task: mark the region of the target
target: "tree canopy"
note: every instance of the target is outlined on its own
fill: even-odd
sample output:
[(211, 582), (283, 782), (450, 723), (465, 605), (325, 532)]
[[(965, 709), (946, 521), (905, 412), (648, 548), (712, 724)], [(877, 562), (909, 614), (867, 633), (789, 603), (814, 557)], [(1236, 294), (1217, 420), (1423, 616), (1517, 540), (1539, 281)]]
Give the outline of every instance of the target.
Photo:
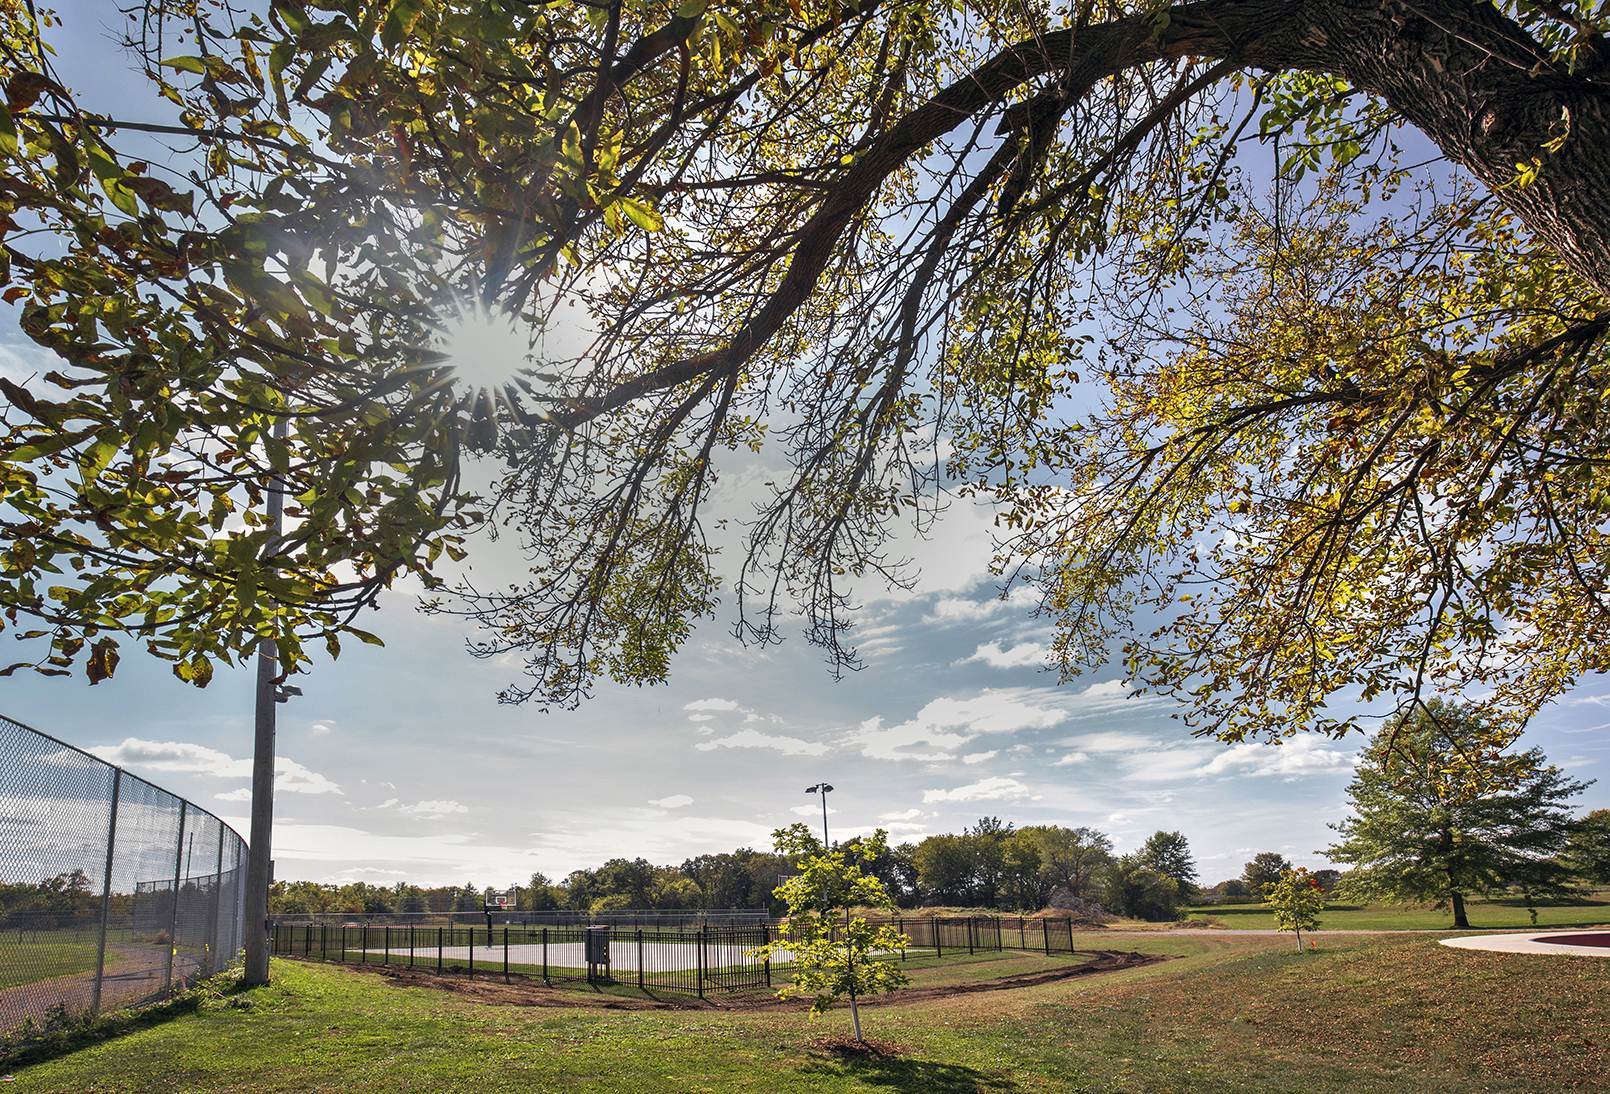
[(1587, 787), (1546, 762), (1540, 748), (1517, 754), (1494, 748), (1480, 710), (1435, 703), (1378, 738), (1367, 751), (1348, 790), (1353, 815), (1333, 827), (1341, 838), (1323, 853), (1333, 861), (1356, 866), (1343, 877), (1342, 890), (1360, 901), (1423, 902), (1452, 907), (1455, 927), (1469, 927), (1464, 898), (1515, 889), (1528, 899), (1562, 894), (1575, 884), (1571, 864), (1562, 855), (1578, 825), (1569, 812), (1569, 801)]
[[(0, 193), (4, 294), (59, 367), (4, 391), (0, 595), (13, 627), (47, 646), (36, 667), (106, 676), (130, 635), (196, 683), (271, 636), (294, 671), (310, 637), (337, 646), (378, 592), (406, 572), (434, 585), (468, 529), (493, 522), (526, 548), (529, 580), (442, 601), (486, 625), (479, 652), (523, 654), (528, 676), (506, 699), (574, 703), (601, 677), (653, 682), (726, 585), (746, 640), (774, 641), (791, 609), (837, 668), (857, 664), (849, 622), (866, 580), (909, 581), (889, 534), (904, 519), (924, 527), (956, 488), (1000, 504), (1002, 581), (1030, 583), (1061, 628), (1053, 654), (1067, 673), (1106, 661), (1120, 635), (1135, 679), (1185, 700), (1199, 728), (1228, 737), (1351, 728), (1337, 700), (1411, 708), (1428, 693), (1485, 685), (1502, 734), (1586, 672), (1603, 670), (1606, 420), (1601, 408), (1610, 266), (1606, 13), (1574, 0), (1092, 0), (1004, 5), (953, 0), (582, 0), (540, 5), (492, 0), (184, 0), (130, 5), (128, 53), (149, 79), (150, 101), (98, 109), (56, 76), (49, 15), (22, 0), (0, 0)], [(533, 336), (530, 369), (491, 391), (456, 386), (436, 348), (445, 317), (468, 310), (512, 318)], [(718, 477), (758, 452), (776, 459), (728, 562), (708, 507)], [(504, 471), (480, 499), (463, 486), (462, 451), (494, 453)], [(272, 537), (257, 508), (276, 485), (291, 497), (292, 530)]]

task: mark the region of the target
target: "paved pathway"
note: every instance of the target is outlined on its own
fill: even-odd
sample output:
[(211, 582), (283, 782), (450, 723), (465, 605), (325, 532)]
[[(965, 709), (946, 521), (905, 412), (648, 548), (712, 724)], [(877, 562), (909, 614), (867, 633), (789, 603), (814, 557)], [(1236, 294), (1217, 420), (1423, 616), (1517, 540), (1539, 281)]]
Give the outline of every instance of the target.
[[(1610, 931), (1557, 930), (1552, 931), (1469, 936), (1440, 939), (1442, 945), (1455, 948), (1510, 953), (1543, 954), (1570, 954), (1583, 956), (1610, 957)], [(1571, 940), (1585, 936), (1596, 938), (1595, 945), (1572, 944)], [(1562, 939), (1555, 943), (1549, 939)]]

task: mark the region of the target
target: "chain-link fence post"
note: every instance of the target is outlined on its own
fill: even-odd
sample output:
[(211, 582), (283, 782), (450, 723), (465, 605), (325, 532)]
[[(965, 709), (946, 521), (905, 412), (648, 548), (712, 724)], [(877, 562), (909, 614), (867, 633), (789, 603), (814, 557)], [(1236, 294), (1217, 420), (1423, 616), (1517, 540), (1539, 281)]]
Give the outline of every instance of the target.
[(221, 924), (220, 913), (222, 893), (225, 838), (226, 827), (220, 822), (216, 866), (213, 885), (213, 896), (209, 926), (205, 943), (207, 949), (205, 966), (205, 975), (211, 975), (217, 972), (217, 957), (221, 950)]
[(121, 786), (122, 769), (117, 767), (114, 772), (107, 832), (107, 841), (103, 882), (103, 895), (97, 947), (96, 970), (92, 991), (91, 1015), (100, 1013), (108, 930), (111, 908), (112, 880), (117, 824), (118, 804)]
[(177, 948), (177, 935), (180, 885), (184, 870), (184, 847), (188, 802), (182, 798), (180, 802), (178, 836), (175, 857), (174, 878), (172, 892), (172, 909), (167, 937), (167, 954), (164, 993), (171, 991), (175, 956)]

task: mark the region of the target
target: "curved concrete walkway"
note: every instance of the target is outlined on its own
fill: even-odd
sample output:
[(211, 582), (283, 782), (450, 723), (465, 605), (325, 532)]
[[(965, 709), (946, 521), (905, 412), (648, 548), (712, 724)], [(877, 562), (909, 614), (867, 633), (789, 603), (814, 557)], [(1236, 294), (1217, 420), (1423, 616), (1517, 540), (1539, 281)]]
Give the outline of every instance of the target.
[[(1442, 945), (1456, 948), (1511, 953), (1546, 954), (1569, 954), (1599, 957), (1610, 957), (1610, 931), (1556, 930), (1518, 934), (1492, 934), (1439, 939)], [(1598, 943), (1586, 945), (1546, 941), (1551, 938), (1576, 938), (1583, 935), (1591, 935), (1604, 940)]]

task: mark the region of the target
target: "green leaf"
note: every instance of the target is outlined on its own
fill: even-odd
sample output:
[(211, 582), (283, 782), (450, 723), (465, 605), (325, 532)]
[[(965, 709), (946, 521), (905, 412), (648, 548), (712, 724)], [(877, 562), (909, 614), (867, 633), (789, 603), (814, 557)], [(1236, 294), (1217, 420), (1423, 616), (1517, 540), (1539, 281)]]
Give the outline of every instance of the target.
[(0, 153), (9, 156), (15, 156), (19, 150), (18, 136), (14, 120), (9, 109), (0, 103)]
[(632, 198), (623, 197), (618, 200), (623, 210), (632, 221), (646, 231), (655, 232), (664, 228), (664, 220), (660, 213), (649, 204)]
[(196, 56), (180, 56), (165, 59), (161, 62), (162, 66), (177, 70), (205, 76), (207, 68), (203, 58)]

